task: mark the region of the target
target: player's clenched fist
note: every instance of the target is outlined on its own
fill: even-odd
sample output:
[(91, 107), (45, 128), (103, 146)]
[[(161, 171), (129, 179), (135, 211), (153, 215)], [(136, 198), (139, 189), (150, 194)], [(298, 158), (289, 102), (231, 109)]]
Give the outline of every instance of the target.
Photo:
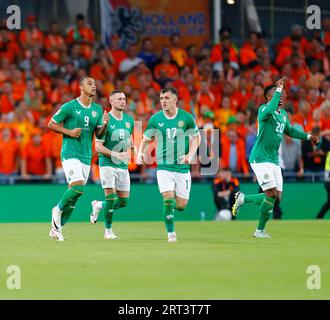
[(69, 131), (69, 136), (73, 138), (79, 138), (81, 134), (82, 128), (76, 128)]

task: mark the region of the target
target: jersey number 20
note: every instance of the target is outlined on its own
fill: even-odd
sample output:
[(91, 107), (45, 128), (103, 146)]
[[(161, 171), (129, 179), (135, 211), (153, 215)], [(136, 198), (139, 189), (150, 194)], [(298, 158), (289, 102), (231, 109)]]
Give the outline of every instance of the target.
[(283, 122), (282, 124), (278, 122), (277, 121), (277, 125), (275, 131), (281, 133), (282, 134), (284, 130), (284, 126)]

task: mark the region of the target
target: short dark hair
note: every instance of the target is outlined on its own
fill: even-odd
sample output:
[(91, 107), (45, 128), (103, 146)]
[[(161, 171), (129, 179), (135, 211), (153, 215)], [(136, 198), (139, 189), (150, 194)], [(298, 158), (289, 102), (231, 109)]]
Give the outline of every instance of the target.
[(86, 75), (82, 76), (79, 80), (79, 85), (81, 85), (86, 78), (92, 78), (88, 75)]
[(114, 90), (110, 93), (110, 97), (118, 93), (125, 93), (121, 90), (120, 90), (116, 89), (118, 90)]
[(168, 92), (172, 93), (172, 94), (177, 96), (178, 98), (178, 94), (177, 90), (173, 87), (169, 87), (162, 89), (160, 92), (160, 94), (164, 94)]
[(264, 97), (267, 101), (267, 96), (269, 92), (270, 91), (274, 88), (276, 88), (276, 85), (274, 84), (270, 84), (272, 85), (269, 85), (264, 88), (264, 93), (263, 91), (264, 95)]

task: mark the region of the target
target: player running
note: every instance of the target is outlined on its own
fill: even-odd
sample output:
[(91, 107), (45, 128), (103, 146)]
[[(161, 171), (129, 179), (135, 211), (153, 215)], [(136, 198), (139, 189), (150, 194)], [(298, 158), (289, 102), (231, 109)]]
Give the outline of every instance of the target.
[(100, 179), (105, 195), (105, 202), (94, 200), (92, 203), (92, 213), (90, 216), (90, 223), (96, 224), (100, 211), (104, 214), (105, 220), (105, 230), (104, 239), (109, 240), (114, 240), (118, 238), (112, 231), (112, 223), (114, 210), (120, 208), (127, 206), (130, 190), (130, 180), (128, 168), (128, 162), (130, 159), (130, 152), (133, 148), (132, 139), (132, 135), (134, 128), (134, 121), (131, 116), (123, 112), (126, 106), (126, 97), (123, 91), (119, 90), (114, 90), (109, 97), (109, 101), (111, 106), (111, 110), (109, 114), (109, 121), (106, 132), (102, 138), (96, 140), (96, 150), (99, 154)]
[(315, 144), (319, 144), (319, 138), (296, 129), (291, 126), (286, 111), (282, 109), (285, 104), (286, 96), (286, 92), (284, 89), (284, 77), (276, 82), (276, 85), (267, 86), (264, 90), (264, 96), (268, 103), (260, 106), (258, 113), (258, 128), (257, 137), (250, 155), (249, 161), (252, 169), (257, 177), (257, 180), (264, 193), (246, 195), (241, 192), (236, 193), (236, 199), (232, 208), (232, 212), (234, 216), (236, 215), (242, 205), (248, 203), (254, 203), (260, 206), (260, 213), (259, 222), (253, 237), (262, 238), (268, 238), (271, 236), (265, 232), (265, 226), (273, 210), (276, 199), (280, 200), (283, 187), (283, 180), (278, 158), (278, 150), (284, 134), (296, 139), (310, 140)]
[(86, 76), (80, 79), (80, 89), (81, 93), (79, 97), (69, 102), (62, 105), (49, 122), (48, 127), (55, 132), (63, 135), (63, 139), (61, 153), (61, 158), (62, 164), (68, 184), (68, 188), (65, 192), (57, 205), (52, 210), (52, 216), (51, 229), (49, 235), (52, 238), (61, 241), (65, 240), (62, 233), (62, 228), (69, 219), (75, 207), (77, 201), (84, 191), (84, 187), (88, 179), (92, 155), (92, 143), (94, 131), (98, 137), (102, 137), (106, 130), (109, 118), (107, 113), (103, 111), (102, 107), (92, 101), (96, 93), (96, 84), (93, 78)]
[(188, 201), (191, 185), (190, 164), (195, 154), (200, 143), (200, 134), (197, 126), (191, 114), (177, 107), (178, 95), (175, 88), (166, 88), (160, 91), (160, 101), (162, 110), (152, 116), (148, 123), (142, 140), (140, 145), (137, 159), (139, 164), (145, 163), (145, 149), (151, 140), (156, 139), (157, 145), (156, 150), (157, 172), (157, 179), (159, 190), (163, 197), (163, 213), (169, 242), (176, 242), (177, 239), (174, 227), (174, 210), (184, 211)]

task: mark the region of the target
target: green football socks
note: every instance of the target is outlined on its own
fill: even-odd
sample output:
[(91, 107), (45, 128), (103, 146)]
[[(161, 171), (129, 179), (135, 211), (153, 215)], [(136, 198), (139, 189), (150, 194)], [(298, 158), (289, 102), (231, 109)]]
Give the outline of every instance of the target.
[(258, 194), (244, 195), (244, 203), (248, 203), (261, 204), (265, 197), (265, 195), (264, 193), (260, 193)]
[(174, 210), (176, 205), (174, 199), (164, 199), (163, 202), (163, 212), (165, 224), (167, 232), (174, 232)]
[(62, 210), (66, 207), (65, 206), (69, 204), (70, 202), (74, 201), (76, 202), (78, 198), (82, 195), (84, 190), (84, 186), (80, 185), (78, 186), (73, 186), (72, 188), (68, 188), (64, 193), (59, 203), (58, 204), (59, 209)]
[(276, 199), (277, 198), (273, 198), (266, 196), (265, 196), (261, 204), (260, 209), (260, 213), (258, 227), (257, 229), (260, 230), (264, 230), (265, 228), (266, 223), (269, 219), (271, 214), (273, 211), (274, 206)]
[(102, 210), (104, 214), (105, 220), (105, 227), (106, 229), (110, 229), (112, 226), (113, 215), (113, 211), (115, 207), (115, 203), (117, 202), (118, 198), (119, 197), (115, 194), (110, 194), (105, 197), (105, 201), (102, 204)]
[(70, 218), (72, 213), (74, 210), (76, 203), (79, 198), (83, 193), (84, 189), (84, 186), (80, 185), (76, 186), (71, 187), (73, 188), (68, 188), (63, 195), (58, 205), (59, 209), (62, 210), (61, 219), (61, 225), (64, 226)]

